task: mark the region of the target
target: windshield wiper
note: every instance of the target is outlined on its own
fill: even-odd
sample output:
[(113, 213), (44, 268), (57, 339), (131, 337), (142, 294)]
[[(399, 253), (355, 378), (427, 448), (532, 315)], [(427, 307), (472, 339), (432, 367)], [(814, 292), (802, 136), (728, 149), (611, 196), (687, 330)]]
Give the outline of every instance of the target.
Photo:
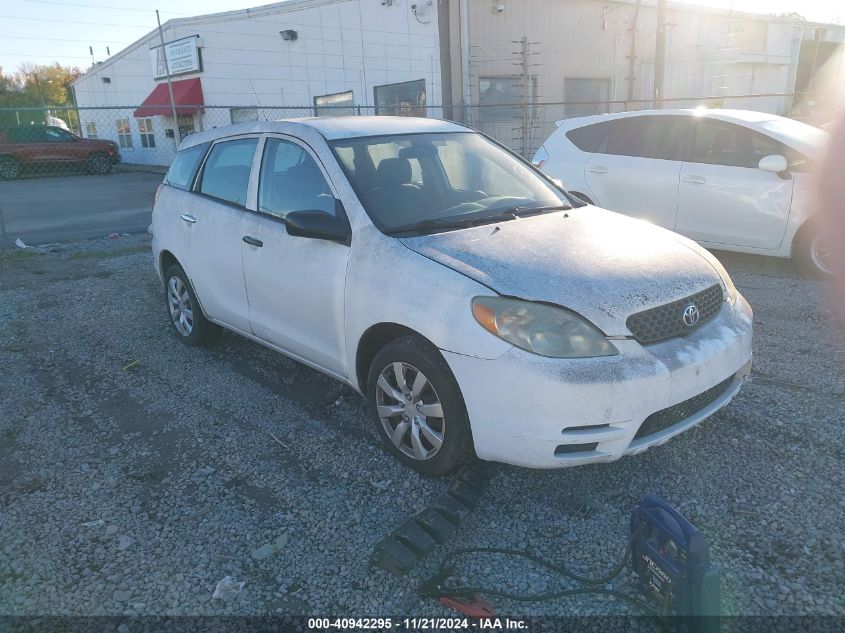
[(488, 213), (483, 215), (461, 216), (427, 219), (419, 222), (394, 228), (389, 230), (388, 235), (411, 232), (425, 232), (429, 230), (456, 228), (466, 228), (508, 219), (514, 219), (536, 213), (557, 210), (568, 210), (572, 208), (567, 205), (554, 205), (550, 206), (533, 207), (525, 206), (515, 206), (498, 210), (493, 213)]
[(514, 206), (501, 210), (502, 215), (511, 215), (514, 217), (523, 217), (537, 213), (541, 213), (549, 211), (564, 210), (571, 210), (572, 206), (565, 204), (558, 204), (560, 205), (539, 206), (535, 207), (525, 206)]

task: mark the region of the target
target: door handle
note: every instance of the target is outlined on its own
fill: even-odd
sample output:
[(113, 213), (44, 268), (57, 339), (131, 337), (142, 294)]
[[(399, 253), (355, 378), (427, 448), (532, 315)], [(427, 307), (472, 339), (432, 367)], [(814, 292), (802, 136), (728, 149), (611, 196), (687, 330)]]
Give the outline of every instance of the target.
[(196, 218), (192, 215), (184, 213), (180, 215), (180, 218), (187, 223), (192, 224), (197, 222)]
[(258, 247), (263, 247), (263, 242), (257, 239), (250, 236), (243, 236), (242, 241), (253, 246)]
[(702, 176), (693, 175), (689, 176), (682, 177), (683, 182), (694, 184), (706, 184), (706, 178)]
[(608, 168), (604, 166), (596, 165), (595, 166), (591, 166), (589, 167), (589, 171), (593, 173), (603, 174), (608, 172)]

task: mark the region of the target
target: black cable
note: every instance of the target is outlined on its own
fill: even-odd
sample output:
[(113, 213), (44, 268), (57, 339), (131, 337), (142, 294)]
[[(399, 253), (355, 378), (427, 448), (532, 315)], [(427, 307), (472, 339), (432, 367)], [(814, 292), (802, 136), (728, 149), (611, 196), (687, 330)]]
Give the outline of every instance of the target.
[[(597, 587), (608, 583), (620, 574), (630, 559), (632, 542), (634, 534), (628, 541), (623, 557), (619, 563), (601, 578), (591, 578), (571, 572), (562, 566), (525, 551), (502, 548), (484, 547), (462, 548), (449, 553), (443, 560), (437, 572), (428, 580), (420, 584), (417, 592), (426, 597), (465, 597), (479, 594), (521, 602), (539, 602), (586, 594), (600, 594), (612, 596), (637, 608), (646, 615), (662, 620), (666, 613), (667, 605), (664, 604), (664, 613), (659, 613), (647, 604), (633, 597), (615, 590)], [(462, 555), (474, 553), (493, 553), (522, 557), (558, 574), (588, 586), (580, 588), (533, 594), (520, 595), (483, 587), (459, 586), (444, 587), (441, 583), (453, 575), (453, 568), (446, 566), (448, 562)]]
[(563, 576), (587, 585), (604, 585), (621, 573), (630, 558), (632, 538), (629, 540), (621, 561), (604, 577), (596, 579), (581, 576), (570, 571), (563, 567), (525, 551), (502, 548), (482, 547), (465, 548), (456, 550), (447, 554), (440, 566), (441, 570), (445, 568), (447, 562), (463, 554), (476, 553), (495, 553), (523, 557)]

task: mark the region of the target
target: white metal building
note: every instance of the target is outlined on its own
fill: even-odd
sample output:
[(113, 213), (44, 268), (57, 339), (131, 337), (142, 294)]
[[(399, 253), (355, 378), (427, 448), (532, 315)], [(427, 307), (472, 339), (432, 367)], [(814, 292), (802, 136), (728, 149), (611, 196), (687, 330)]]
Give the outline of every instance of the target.
[[(164, 52), (157, 29), (81, 76), (74, 84), (83, 135), (116, 140), (126, 163), (167, 164), (172, 158), (178, 137), (195, 131), (250, 119), (307, 116), (328, 112), (354, 113), (359, 105), (367, 108), (364, 113), (410, 113), (426, 115), (426, 103), (440, 103), (440, 50), (435, 3), (424, 0), (291, 0), (251, 9), (171, 20), (162, 25)], [(165, 56), (169, 67), (179, 127), (175, 125), (164, 63)]]
[[(74, 84), (83, 135), (115, 139), (126, 163), (169, 164), (179, 137), (194, 131), (250, 119), (353, 113), (416, 114), (464, 120), (528, 155), (553, 128), (554, 120), (586, 114), (648, 107), (652, 96), (655, 68), (656, 0), (288, 0), (257, 8), (167, 21), (163, 26), (163, 41), (157, 30), (85, 73)], [(754, 109), (781, 114), (794, 113), (798, 103), (786, 94), (811, 90), (816, 69), (839, 58), (832, 54), (845, 39), (845, 27), (670, 3), (667, 15), (664, 93), (667, 107), (688, 107), (700, 104)], [(169, 66), (172, 84), (169, 89), (166, 77)], [(769, 96), (744, 99), (749, 94)]]

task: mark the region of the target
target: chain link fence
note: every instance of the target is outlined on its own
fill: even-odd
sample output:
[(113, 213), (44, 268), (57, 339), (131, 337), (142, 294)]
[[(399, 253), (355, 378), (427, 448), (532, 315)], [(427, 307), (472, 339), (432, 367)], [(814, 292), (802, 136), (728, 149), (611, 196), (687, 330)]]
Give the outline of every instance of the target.
[[(529, 159), (554, 129), (557, 121), (578, 116), (654, 108), (653, 101), (570, 101), (513, 104), (433, 105), (384, 108), (373, 106), (321, 106), (317, 112), (314, 106), (289, 107), (177, 105), (175, 115), (172, 106), (72, 107), (0, 109), (0, 178), (6, 179), (36, 175), (68, 173), (105, 173), (114, 168), (167, 167), (173, 159), (180, 140), (195, 132), (217, 128), (240, 122), (334, 115), (394, 115), (439, 118), (462, 122), (486, 133)], [(823, 100), (790, 93), (663, 99), (663, 108), (713, 107), (747, 109), (810, 118), (810, 104)]]

